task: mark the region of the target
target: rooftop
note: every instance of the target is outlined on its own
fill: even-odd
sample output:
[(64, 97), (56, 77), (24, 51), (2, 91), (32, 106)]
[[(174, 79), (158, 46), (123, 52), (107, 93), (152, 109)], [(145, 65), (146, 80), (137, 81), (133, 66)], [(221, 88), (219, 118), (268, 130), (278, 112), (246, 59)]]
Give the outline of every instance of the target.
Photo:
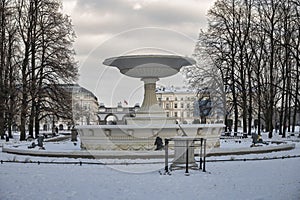
[(182, 94), (196, 94), (196, 91), (192, 89), (185, 87), (176, 87), (172, 86), (170, 87), (160, 87), (156, 88), (156, 93), (167, 93)]

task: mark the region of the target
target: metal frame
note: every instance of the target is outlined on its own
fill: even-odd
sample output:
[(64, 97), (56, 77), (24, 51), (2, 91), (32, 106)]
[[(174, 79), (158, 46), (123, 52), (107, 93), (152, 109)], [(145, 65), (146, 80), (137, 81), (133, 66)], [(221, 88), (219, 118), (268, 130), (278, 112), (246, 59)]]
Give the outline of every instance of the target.
[[(208, 139), (202, 138), (196, 138), (192, 140), (193, 142), (200, 141), (199, 148), (200, 146), (199, 158), (200, 156), (199, 165), (199, 170), (201, 170), (204, 172), (206, 172), (206, 140)], [(168, 173), (169, 171), (168, 157), (168, 153), (169, 141), (173, 141), (175, 139), (171, 138), (165, 138), (165, 173)], [(188, 162), (189, 158), (188, 157), (189, 140), (186, 140), (186, 160), (185, 173), (188, 174), (189, 163)], [(195, 143), (193, 147), (198, 147)], [(183, 141), (185, 141), (184, 137), (183, 136)], [(174, 147), (176, 147), (175, 145)]]

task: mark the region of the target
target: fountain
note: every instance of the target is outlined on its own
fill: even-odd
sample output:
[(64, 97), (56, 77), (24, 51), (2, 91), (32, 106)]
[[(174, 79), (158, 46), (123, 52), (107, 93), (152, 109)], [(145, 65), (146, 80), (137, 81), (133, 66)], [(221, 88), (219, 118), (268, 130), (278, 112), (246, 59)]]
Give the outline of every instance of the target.
[(76, 127), (79, 133), (82, 143), (82, 147), (91, 150), (154, 150), (154, 142), (156, 137), (159, 136), (164, 139), (183, 135), (183, 133), (190, 137), (200, 137), (207, 138), (208, 143), (208, 147), (218, 146), (220, 134), (223, 124), (183, 124), (179, 126), (175, 123), (175, 119), (167, 117), (163, 109), (158, 105), (155, 92), (156, 86), (156, 82), (161, 78), (171, 76), (179, 72), (181, 67), (195, 64), (196, 62), (191, 58), (174, 55), (131, 55), (108, 58), (102, 64), (109, 66), (118, 68), (122, 74), (130, 77), (139, 78), (144, 82), (144, 98), (141, 107), (136, 113), (136, 117), (125, 117), (125, 125), (89, 125)]

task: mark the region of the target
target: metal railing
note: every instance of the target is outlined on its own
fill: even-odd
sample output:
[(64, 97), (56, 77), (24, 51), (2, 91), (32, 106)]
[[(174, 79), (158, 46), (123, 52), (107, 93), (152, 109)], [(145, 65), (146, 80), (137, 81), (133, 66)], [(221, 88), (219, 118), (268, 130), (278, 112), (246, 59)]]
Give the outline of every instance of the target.
[[(186, 145), (184, 146), (176, 146), (174, 143), (174, 148), (176, 152), (176, 147), (185, 147), (186, 162), (185, 163), (185, 173), (187, 174), (189, 173), (188, 168), (189, 170), (189, 147), (199, 147), (199, 170), (201, 170), (204, 172), (206, 172), (206, 139), (204, 138), (195, 138), (192, 140), (188, 140), (183, 137), (182, 140), (182, 141), (186, 141)], [(169, 157), (168, 153), (169, 143), (170, 141), (174, 141), (174, 138), (165, 138), (165, 173), (169, 173), (169, 164), (168, 157)], [(197, 142), (197, 141), (201, 143), (197, 145), (194, 143)], [(188, 144), (192, 141), (193, 142), (192, 145), (190, 145)]]

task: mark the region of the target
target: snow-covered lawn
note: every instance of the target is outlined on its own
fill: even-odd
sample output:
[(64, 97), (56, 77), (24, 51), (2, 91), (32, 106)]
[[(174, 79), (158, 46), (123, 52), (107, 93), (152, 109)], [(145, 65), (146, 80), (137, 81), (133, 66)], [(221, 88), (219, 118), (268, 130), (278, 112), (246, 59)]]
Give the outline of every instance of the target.
[[(53, 164), (21, 163), (6, 163), (0, 164), (0, 200), (23, 200), (57, 199), (61, 200), (68, 199), (76, 200), (85, 199), (128, 199), (132, 200), (137, 199), (206, 199), (245, 199), (300, 200), (300, 158), (253, 161), (208, 162), (206, 166), (207, 173), (190, 169), (190, 176), (184, 176), (184, 170), (173, 171), (170, 175), (160, 175), (159, 171), (163, 171), (163, 159), (133, 160), (123, 160), (111, 159), (99, 160), (21, 156), (0, 152), (0, 160), (37, 161), (45, 161), (50, 162), (55, 161), (64, 162), (85, 161), (100, 163), (110, 163), (106, 165)], [(275, 152), (264, 154), (256, 154), (233, 156), (209, 157), (208, 160), (213, 160), (243, 158), (253, 158), (276, 157), (292, 155), (300, 155), (300, 143), (296, 141), (296, 148), (290, 151)], [(240, 144), (234, 140), (222, 141), (221, 147), (228, 148), (248, 146), (250, 141), (243, 139)], [(67, 142), (53, 143), (53, 147), (60, 144), (61, 150), (79, 147), (71, 145)], [(130, 163), (127, 165), (120, 165), (120, 163)], [(51, 149), (50, 143), (45, 146)], [(113, 166), (112, 163), (119, 163)], [(158, 162), (155, 164), (149, 163)]]
[[(108, 166), (90, 165), (47, 165), (43, 164), (39, 165), (35, 164), (2, 164), (0, 172), (1, 181), (0, 194), (0, 199), (4, 200), (9, 199), (17, 200), (54, 199), (70, 199), (74, 200), (85, 199), (174, 199), (264, 199), (283, 200), (281, 199), (300, 200), (300, 175), (299, 171), (300, 163), (300, 159), (289, 159), (264, 161), (230, 162), (207, 163), (207, 167), (208, 173), (190, 170), (190, 176), (185, 176), (183, 171), (178, 171), (172, 172), (172, 175), (159, 175), (158, 171), (154, 171), (146, 173), (127, 173)], [(144, 168), (143, 164), (137, 167)]]

